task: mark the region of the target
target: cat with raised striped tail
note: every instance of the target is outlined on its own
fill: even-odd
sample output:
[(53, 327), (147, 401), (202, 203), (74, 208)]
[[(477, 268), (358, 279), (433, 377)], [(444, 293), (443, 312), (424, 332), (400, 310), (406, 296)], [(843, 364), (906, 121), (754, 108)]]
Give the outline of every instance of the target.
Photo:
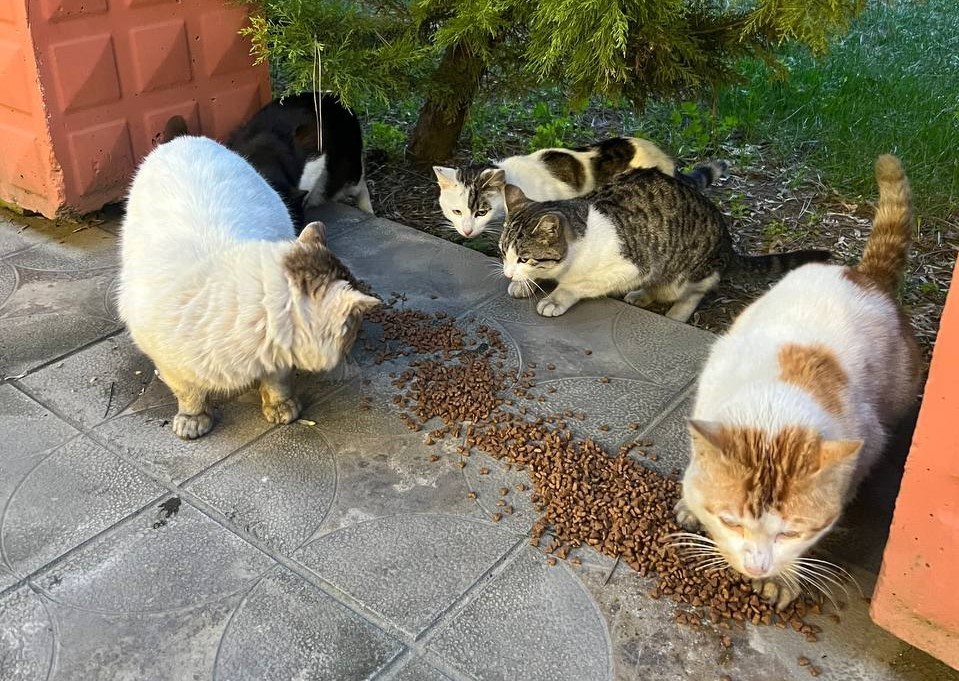
[(719, 208), (688, 182), (649, 168), (626, 171), (585, 197), (558, 201), (531, 201), (518, 186), (506, 185), (505, 196), (507, 214), (499, 244), (509, 295), (517, 298), (533, 296), (543, 280), (556, 280), (556, 288), (537, 303), (537, 312), (546, 317), (560, 316), (580, 300), (608, 296), (624, 297), (625, 301), (643, 308), (654, 303), (672, 304), (665, 316), (685, 323), (706, 293), (717, 285), (722, 275), (739, 273), (778, 274), (809, 262), (829, 260), (829, 251), (810, 250), (779, 254), (748, 256), (734, 252), (725, 217)]
[(809, 264), (790, 273), (740, 315), (712, 349), (699, 380), (698, 391), (689, 424), (692, 450), (676, 511), (679, 522), (689, 529), (705, 528), (710, 537), (688, 534), (679, 541), (713, 566), (728, 566), (754, 580), (754, 589), (782, 609), (804, 589), (821, 590), (843, 580), (843, 568), (803, 555), (831, 530), (862, 479), (880, 456), (892, 431), (915, 402), (920, 378), (920, 358), (913, 332), (896, 299), (906, 263), (912, 227), (910, 187), (898, 158), (884, 154), (874, 164), (880, 194), (871, 232), (858, 266)]
[(698, 165), (688, 173), (678, 171), (674, 160), (649, 140), (632, 137), (613, 137), (592, 145), (573, 148), (545, 148), (527, 155), (513, 156), (496, 162), (493, 166), (454, 168), (433, 166), (440, 189), (439, 204), (442, 212), (454, 229), (467, 238), (474, 238), (491, 226), (501, 224), (505, 214), (503, 190), (507, 183), (519, 187), (529, 199), (536, 201), (564, 200), (584, 196), (623, 172), (636, 168), (654, 168), (702, 190), (725, 174), (728, 168), (726, 161), (713, 161)]

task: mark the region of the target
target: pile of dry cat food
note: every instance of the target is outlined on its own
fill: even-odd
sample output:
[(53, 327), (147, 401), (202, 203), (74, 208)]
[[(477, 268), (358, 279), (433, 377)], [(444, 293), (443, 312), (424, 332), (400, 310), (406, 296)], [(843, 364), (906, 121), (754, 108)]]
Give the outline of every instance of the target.
[[(791, 627), (814, 642), (822, 629), (803, 620), (808, 613), (820, 613), (821, 603), (799, 599), (780, 613), (754, 593), (749, 583), (732, 571), (698, 571), (683, 556), (670, 534), (680, 531), (672, 511), (679, 494), (679, 483), (643, 466), (628, 453), (635, 446), (648, 446), (644, 440), (626, 444), (617, 455), (610, 455), (593, 440), (576, 438), (571, 428), (572, 421), (585, 419), (585, 414), (570, 412), (545, 416), (530, 415), (530, 406), (547, 398), (547, 394), (535, 395), (535, 363), (520, 371), (504, 369), (505, 346), (497, 330), (480, 325), (473, 335), (458, 328), (445, 314), (395, 309), (385, 305), (371, 321), (382, 325), (382, 348), (375, 358), (417, 354), (403, 372), (390, 375), (398, 392), (392, 401), (403, 411), (401, 416), (411, 431), (423, 430), (435, 420), (443, 423), (425, 433), (426, 444), (433, 444), (445, 437), (464, 438), (458, 448), (462, 468), (473, 450), (482, 452), (515, 469), (526, 469), (532, 484), (531, 503), (542, 516), (532, 527), (531, 544), (545, 551), (551, 564), (568, 557), (575, 548), (587, 546), (622, 561), (643, 575), (655, 575), (657, 582), (649, 595), (687, 605), (677, 616), (677, 621), (695, 627), (710, 623), (726, 629), (737, 622)], [(500, 520), (503, 514), (496, 512), (491, 519)]]

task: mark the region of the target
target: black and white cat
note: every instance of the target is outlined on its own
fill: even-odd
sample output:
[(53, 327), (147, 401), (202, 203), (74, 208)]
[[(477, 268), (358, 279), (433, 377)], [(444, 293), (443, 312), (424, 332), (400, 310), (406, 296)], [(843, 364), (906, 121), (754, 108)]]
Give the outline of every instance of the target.
[(721, 160), (700, 165), (688, 174), (677, 172), (674, 160), (648, 140), (631, 137), (615, 137), (592, 145), (569, 149), (557, 148), (542, 149), (528, 155), (510, 157), (497, 162), (494, 167), (464, 168), (433, 167), (440, 189), (439, 204), (444, 215), (461, 235), (472, 239), (492, 224), (501, 222), (504, 215), (503, 188), (507, 183), (519, 187), (528, 198), (535, 201), (565, 200), (583, 196), (610, 181), (614, 176), (633, 168), (655, 168), (701, 189), (706, 187), (726, 172), (728, 164)]
[(274, 101), (262, 108), (245, 124), (233, 132), (227, 141), (227, 146), (248, 160), (283, 199), (297, 228), (302, 228), (304, 221), (303, 208), (354, 197), (358, 208), (372, 215), (373, 211), (364, 174), (362, 132), (358, 119), (339, 100), (334, 93), (323, 93), (320, 99), (321, 126), (318, 121), (314, 92), (305, 92)]
[(537, 303), (537, 311), (544, 316), (560, 316), (581, 299), (625, 295), (625, 301), (643, 308), (655, 302), (673, 304), (666, 316), (685, 323), (706, 293), (716, 286), (723, 274), (737, 270), (774, 274), (808, 263), (829, 260), (829, 251), (812, 250), (761, 256), (743, 256), (734, 251), (725, 216), (711, 201), (688, 183), (654, 169), (634, 169), (618, 176), (584, 198), (541, 202), (532, 201), (517, 187), (508, 184), (504, 191), (507, 215), (499, 243), (509, 294), (516, 298), (532, 296), (537, 281), (556, 280), (556, 288)]

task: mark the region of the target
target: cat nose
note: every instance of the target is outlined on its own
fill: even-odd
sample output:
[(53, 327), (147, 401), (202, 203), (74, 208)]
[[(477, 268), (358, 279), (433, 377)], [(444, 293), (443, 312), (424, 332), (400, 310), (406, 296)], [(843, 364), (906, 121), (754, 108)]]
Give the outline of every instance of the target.
[(744, 566), (747, 573), (751, 576), (756, 577), (760, 577), (764, 575), (766, 571), (761, 567), (746, 564)]
[(472, 226), (464, 225), (462, 229), (464, 236), (468, 236), (472, 235), (473, 231), (473, 230)]

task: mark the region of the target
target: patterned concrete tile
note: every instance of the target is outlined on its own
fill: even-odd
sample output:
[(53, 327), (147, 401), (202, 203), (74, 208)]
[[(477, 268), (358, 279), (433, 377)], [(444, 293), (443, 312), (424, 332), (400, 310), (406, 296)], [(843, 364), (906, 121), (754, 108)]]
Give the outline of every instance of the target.
[(393, 681), (450, 681), (449, 677), (436, 670), (420, 659), (413, 659), (408, 663), (402, 667), (396, 675), (389, 677)]
[(79, 679), (95, 679), (99, 681), (161, 680), (212, 679), (219, 643), (230, 619), (242, 599), (241, 593), (228, 597), (181, 609), (158, 613), (101, 613), (47, 599), (43, 599), (55, 623), (58, 652), (54, 674), (51, 681), (71, 681)]
[(304, 547), (295, 557), (306, 567), (413, 637), (425, 629), (508, 551), (519, 540), (515, 536), (487, 523), (449, 515), (420, 514), (383, 517), (330, 533)]
[(135, 515), (42, 571), (33, 581), (35, 588), (47, 598), (65, 606), (103, 614), (157, 614), (198, 607), (249, 589), (256, 580), (275, 565), (270, 558), (211, 520), (178, 497), (171, 496)]
[(612, 679), (613, 665), (605, 621), (588, 593), (566, 565), (549, 566), (542, 555), (527, 549), (426, 645), (428, 650), (444, 658), (454, 667), (478, 680), (507, 679), (513, 681), (568, 680), (572, 681)]
[[(176, 412), (176, 406), (167, 389), (158, 381), (153, 381), (149, 390), (123, 414), (102, 423), (93, 432), (94, 437), (111, 449), (124, 455), (150, 470), (153, 475), (172, 482), (182, 482), (243, 447), (274, 426), (263, 418), (256, 396), (251, 394), (246, 400), (236, 399), (217, 405), (214, 410), (215, 427), (211, 432), (198, 440), (184, 442), (173, 433), (170, 424)], [(169, 402), (157, 406), (144, 406), (163, 397)]]
[(301, 679), (313, 681), (341, 681), (372, 678), (376, 672), (402, 651), (402, 646), (330, 598), (320, 590), (286, 570), (278, 569), (256, 585), (236, 612), (224, 635), (218, 651), (214, 677), (219, 681), (245, 681), (255, 679)]
[(54, 663), (55, 639), (55, 629), (47, 606), (38, 595), (32, 592), (27, 585), (0, 596), (0, 664), (0, 678), (4, 681), (46, 681)]
[(56, 241), (48, 241), (14, 253), (0, 261), (0, 346), (6, 350), (0, 358), (0, 375), (19, 375), (41, 364), (113, 332), (119, 328), (114, 302), (114, 284), (116, 276), (116, 238), (112, 235), (95, 227)]
[(315, 428), (300, 424), (295, 424), (273, 431), (195, 478), (185, 488), (218, 509), (236, 526), (265, 543), (278, 553), (289, 554), (312, 535), (328, 513), (337, 486), (337, 476), (332, 447)]
[(422, 233), (405, 226), (376, 218), (330, 233), (329, 245), (358, 277), (370, 283), (381, 296), (396, 291), (407, 295), (407, 306), (428, 311), (441, 310), (455, 316), (477, 305), (499, 291), (489, 274), (495, 261), (476, 252), (439, 239), (424, 240)]
[(65, 416), (89, 428), (121, 413), (146, 392), (148, 386), (155, 378), (151, 361), (135, 347), (128, 334), (123, 333), (102, 341), (59, 362), (50, 365), (22, 379), (21, 384), (36, 398)]
[(19, 574), (25, 576), (95, 535), (162, 494), (163, 490), (150, 479), (86, 437), (77, 437), (55, 449), (17, 480), (16, 486), (6, 498), (0, 524), (0, 541), (5, 562)]

